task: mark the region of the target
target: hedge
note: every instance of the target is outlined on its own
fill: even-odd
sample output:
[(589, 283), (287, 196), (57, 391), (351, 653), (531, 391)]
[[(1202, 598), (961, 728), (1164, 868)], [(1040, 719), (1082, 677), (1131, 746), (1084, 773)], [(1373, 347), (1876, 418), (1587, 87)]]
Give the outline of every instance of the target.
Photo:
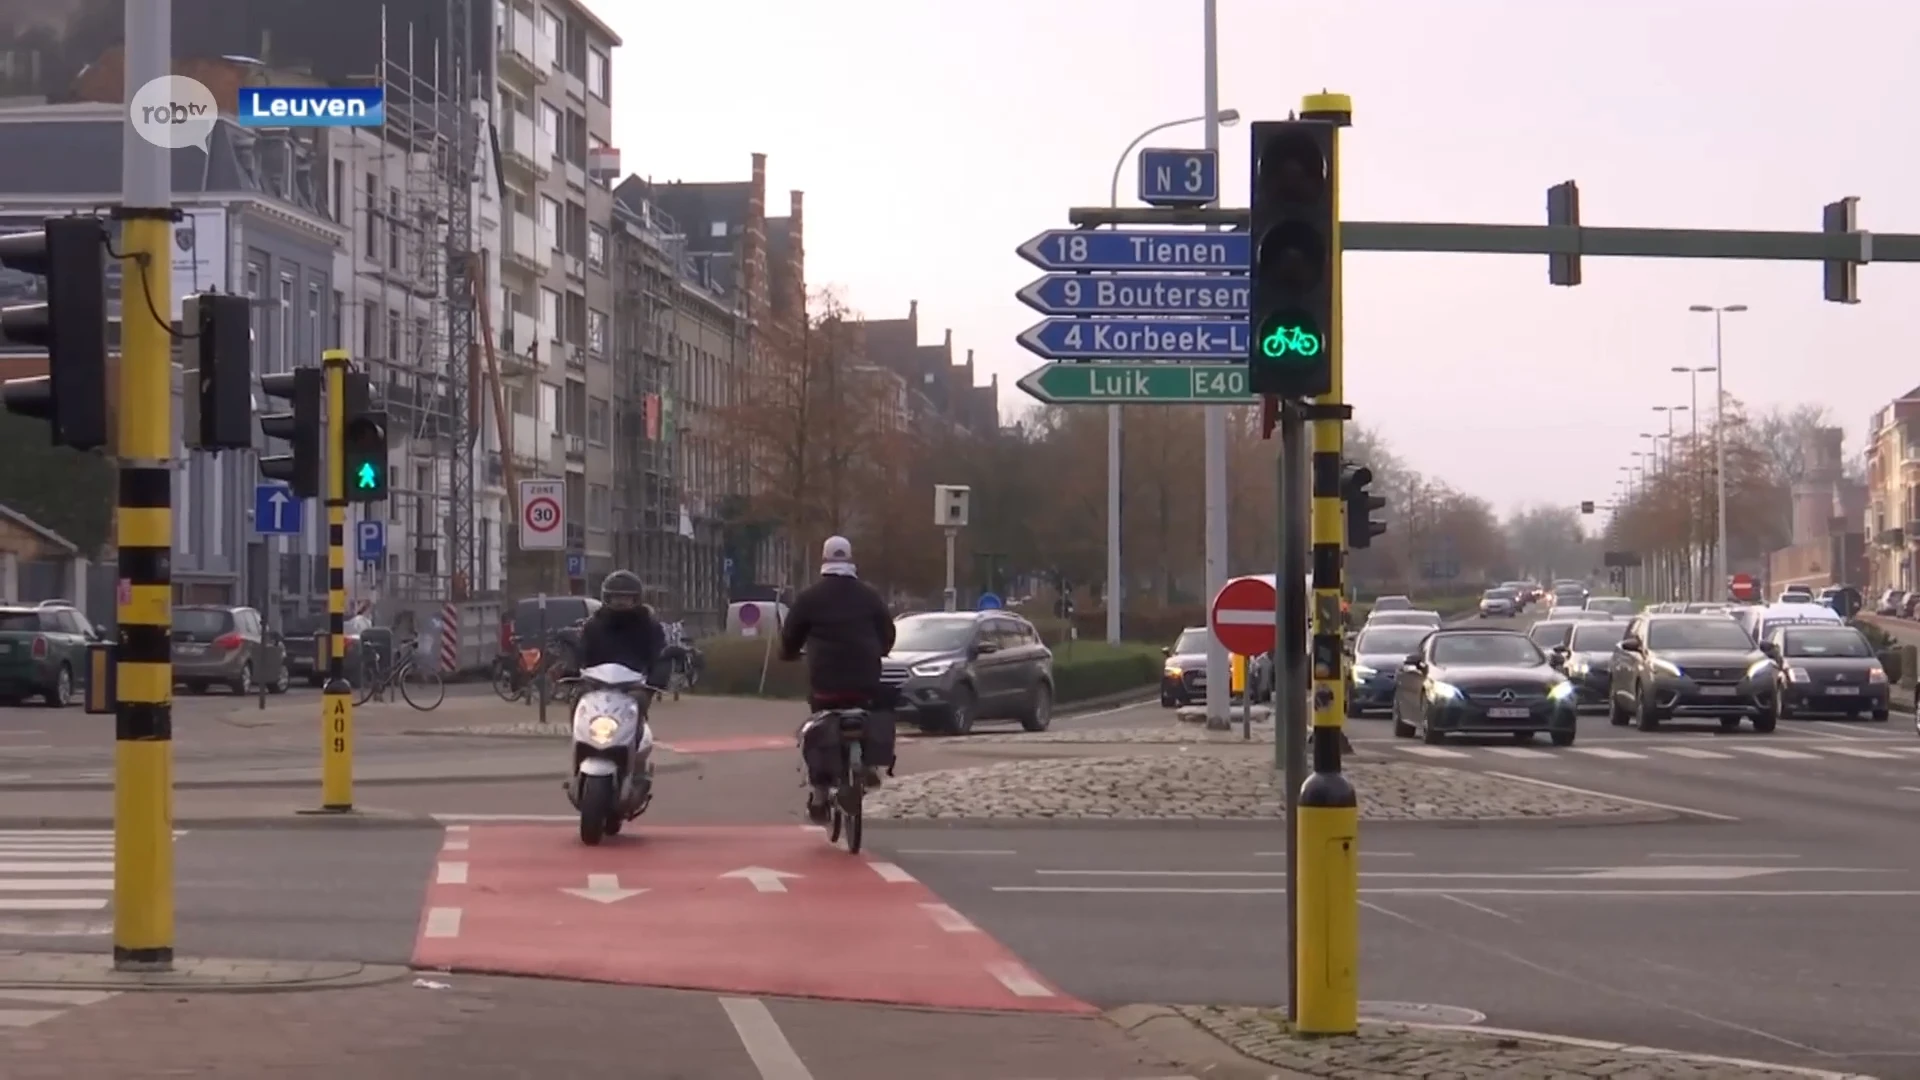
[[(1145, 692), (1158, 685), (1163, 661), (1156, 646), (1129, 644), (1114, 647), (1101, 642), (1082, 641), (1054, 647), (1055, 701), (1068, 703), (1134, 690)], [(696, 693), (717, 696), (761, 697), (796, 700), (805, 696), (805, 662), (784, 663), (779, 659), (777, 643), (769, 658), (766, 638), (712, 638), (701, 643), (706, 663)], [(766, 670), (765, 693), (761, 693), (762, 664)]]

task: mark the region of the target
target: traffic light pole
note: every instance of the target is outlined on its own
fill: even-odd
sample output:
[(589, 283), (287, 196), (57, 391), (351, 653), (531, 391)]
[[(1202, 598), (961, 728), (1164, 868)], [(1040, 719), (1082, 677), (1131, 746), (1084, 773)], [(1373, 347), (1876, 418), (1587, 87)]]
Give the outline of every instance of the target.
[[(1342, 482), (1346, 407), (1343, 399), (1342, 260), (1331, 258), (1332, 321), (1327, 333), (1331, 388), (1312, 404), (1311, 518), (1313, 605), (1312, 663), (1314, 684), (1313, 770), (1299, 790), (1295, 840), (1298, 868), (1296, 983), (1296, 1028), (1305, 1035), (1345, 1035), (1357, 1031), (1358, 889), (1357, 794), (1342, 770), (1343, 727), (1347, 694), (1341, 602), (1344, 588), (1345, 503)], [(1330, 123), (1337, 129), (1351, 124), (1352, 104), (1346, 95), (1323, 93), (1304, 98), (1300, 118)], [(1339, 251), (1339, 133), (1333, 132), (1327, 180), (1334, 208), (1333, 251)]]
[(347, 642), (344, 626), (346, 609), (344, 540), (347, 503), (345, 436), (347, 424), (346, 389), (349, 361), (346, 350), (332, 349), (323, 352), (326, 408), (325, 501), (327, 516), (329, 666), (322, 699), (322, 812), (344, 813), (353, 811), (353, 691), (344, 673)]
[[(122, 357), (118, 379), (117, 624), (115, 644), (114, 965), (120, 971), (171, 971), (175, 938), (171, 702), (172, 419), (171, 328), (164, 316), (171, 306), (172, 206), (170, 150), (143, 140), (130, 121), (123, 124), (123, 198), (114, 215), (120, 222)], [(171, 0), (147, 0), (126, 4), (124, 85), (129, 98), (140, 86), (171, 73)]]

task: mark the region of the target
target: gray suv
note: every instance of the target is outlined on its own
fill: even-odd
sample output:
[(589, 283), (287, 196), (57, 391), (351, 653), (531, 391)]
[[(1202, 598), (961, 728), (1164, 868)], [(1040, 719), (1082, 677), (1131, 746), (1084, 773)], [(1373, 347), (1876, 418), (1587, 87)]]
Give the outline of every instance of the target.
[(1027, 731), (1043, 731), (1050, 723), (1054, 699), (1052, 655), (1033, 626), (1021, 617), (1003, 611), (926, 613), (901, 616), (896, 621), (896, 643), (884, 662), (883, 681), (898, 688), (901, 711), (913, 710), (923, 731), (968, 734), (977, 720), (1018, 720)]

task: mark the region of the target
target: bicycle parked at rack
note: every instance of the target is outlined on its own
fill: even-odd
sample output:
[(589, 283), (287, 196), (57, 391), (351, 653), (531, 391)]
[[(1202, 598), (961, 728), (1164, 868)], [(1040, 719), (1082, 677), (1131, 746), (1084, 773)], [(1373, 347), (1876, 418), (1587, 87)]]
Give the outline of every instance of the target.
[(559, 701), (564, 690), (563, 681), (576, 673), (572, 650), (565, 641), (553, 636), (545, 646), (515, 646), (512, 654), (496, 660), (492, 682), (496, 694), (505, 702), (516, 703), (533, 699), (537, 686), (545, 681), (547, 701)]
[(445, 695), (444, 681), (438, 671), (423, 670), (418, 663), (418, 641), (416, 637), (395, 643), (396, 654), (391, 662), (383, 663), (376, 657), (370, 659), (365, 683), (355, 690), (354, 704), (363, 705), (377, 697), (383, 701), (389, 700), (391, 691), (397, 688), (401, 697), (413, 708), (420, 711), (433, 711), (443, 702)]

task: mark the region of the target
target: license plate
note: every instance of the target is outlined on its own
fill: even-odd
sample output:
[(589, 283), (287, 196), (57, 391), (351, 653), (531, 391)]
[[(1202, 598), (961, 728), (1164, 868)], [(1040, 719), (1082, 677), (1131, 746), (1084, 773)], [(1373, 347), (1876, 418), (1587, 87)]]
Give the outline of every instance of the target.
[(1727, 686), (1707, 686), (1701, 688), (1701, 692), (1704, 696), (1725, 697), (1731, 697), (1737, 695), (1737, 687)]
[(182, 655), (195, 655), (204, 653), (205, 646), (197, 644), (182, 644), (176, 647)]
[(1850, 686), (1833, 686), (1827, 688), (1826, 693), (1833, 695), (1857, 695), (1861, 692), (1858, 687)]
[(1516, 719), (1525, 718), (1530, 715), (1530, 709), (1523, 707), (1495, 707), (1487, 710), (1489, 717), (1496, 719)]
[(1205, 678), (1195, 678), (1191, 684), (1194, 689), (1203, 689), (1207, 686)]

